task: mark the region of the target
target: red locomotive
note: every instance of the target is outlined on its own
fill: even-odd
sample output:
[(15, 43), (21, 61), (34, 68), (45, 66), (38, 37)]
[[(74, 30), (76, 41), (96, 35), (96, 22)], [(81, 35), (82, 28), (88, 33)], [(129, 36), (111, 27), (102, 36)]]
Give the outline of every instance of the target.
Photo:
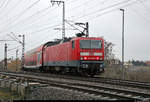
[(34, 69), (38, 69), (41, 71), (52, 71), (64, 73), (64, 72), (73, 73), (77, 73), (89, 75), (93, 76), (100, 73), (104, 71), (104, 42), (103, 38), (89, 37), (76, 37), (74, 38), (66, 38), (62, 40), (58, 40), (50, 42), (48, 42), (41, 46), (32, 50), (27, 52), (25, 55), (25, 59), (24, 70)]

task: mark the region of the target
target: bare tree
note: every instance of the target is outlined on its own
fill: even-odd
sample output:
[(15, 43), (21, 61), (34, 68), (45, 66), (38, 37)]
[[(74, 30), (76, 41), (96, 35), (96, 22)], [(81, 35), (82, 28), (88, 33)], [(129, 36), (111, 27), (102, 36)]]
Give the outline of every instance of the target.
[(113, 59), (114, 59), (115, 55), (113, 53), (113, 48), (114, 44), (110, 42), (107, 42), (105, 39), (104, 41), (104, 45), (105, 53), (104, 51), (105, 59), (105, 64), (110, 64)]

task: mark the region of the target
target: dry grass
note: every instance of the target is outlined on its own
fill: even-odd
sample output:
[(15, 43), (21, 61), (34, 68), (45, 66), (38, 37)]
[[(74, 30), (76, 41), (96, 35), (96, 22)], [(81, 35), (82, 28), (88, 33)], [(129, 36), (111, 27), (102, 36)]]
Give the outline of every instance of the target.
[(12, 60), (14, 61), (11, 61), (11, 63), (8, 63), (7, 70), (12, 71), (20, 71), (21, 67), (21, 61), (19, 59), (17, 62), (17, 67), (16, 64), (16, 60)]
[[(148, 67), (140, 66), (142, 67), (137, 67), (125, 68), (125, 78), (126, 80), (139, 81), (146, 82), (150, 82), (150, 66)], [(102, 76), (108, 78), (122, 79), (122, 73), (123, 75), (122, 70), (122, 68), (116, 67), (114, 67), (114, 68), (110, 66), (110, 67), (105, 68), (105, 73), (104, 73), (99, 76)], [(8, 63), (8, 70), (11, 71), (16, 71), (16, 65), (16, 61), (15, 60), (10, 63)], [(17, 66), (18, 70), (17, 71), (20, 71), (21, 67), (21, 61), (18, 61), (17, 64), (18, 62), (18, 68)]]
[[(150, 82), (150, 67), (133, 67), (135, 68), (130, 69), (132, 68), (125, 68), (125, 79), (128, 80), (137, 81), (146, 82)], [(111, 78), (122, 79), (122, 69), (120, 68), (105, 68), (105, 73), (101, 74), (100, 76), (106, 77), (107, 78)]]
[(12, 93), (8, 90), (10, 89), (0, 89), (0, 100), (6, 100), (4, 101), (8, 100), (6, 101), (11, 100), (19, 100), (24, 99), (20, 96), (16, 95), (12, 95)]

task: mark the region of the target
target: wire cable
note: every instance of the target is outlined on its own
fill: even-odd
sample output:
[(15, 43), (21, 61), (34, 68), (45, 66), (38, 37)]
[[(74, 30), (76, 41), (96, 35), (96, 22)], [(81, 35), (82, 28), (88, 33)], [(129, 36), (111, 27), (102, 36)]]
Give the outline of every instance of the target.
[(144, 16), (135, 9), (131, 7), (130, 7), (133, 12), (137, 14), (135, 15), (137, 15), (142, 18), (142, 21), (143, 19), (146, 23), (150, 24), (150, 20), (149, 20)]
[[(36, 5), (36, 4), (40, 2), (40, 0), (38, 0), (32, 4), (27, 8), (20, 13), (20, 14), (15, 17), (15, 19), (10, 23), (13, 23), (19, 19), (21, 17), (30, 9)], [(4, 27), (5, 28), (7, 25)], [(2, 32), (1, 30), (0, 32)]]
[(19, 48), (23, 45), (20, 45), (18, 46), (7, 50), (8, 52)]
[(6, 10), (4, 9), (7, 8), (8, 4), (13, 0), (7, 0), (5, 5), (4, 6), (1, 10), (0, 12), (4, 10), (2, 9)]
[(76, 17), (76, 19), (78, 19), (82, 18), (86, 16), (89, 16), (95, 14), (99, 12), (101, 12), (108, 9), (115, 7), (119, 5), (121, 5), (130, 1), (131, 0), (124, 0), (126, 1), (121, 1), (121, 2), (110, 5), (104, 8), (101, 8), (92, 12), (85, 14), (86, 15)]
[(96, 18), (104, 15), (117, 10), (121, 8), (124, 8), (132, 5), (138, 2), (136, 1), (129, 3), (123, 5), (116, 8), (114, 8), (110, 10), (103, 12), (99, 14), (94, 17), (89, 18), (88, 20), (91, 20), (96, 19)]
[(30, 33), (31, 34), (32, 34), (43, 31), (49, 29), (59, 26), (61, 24), (56, 24), (58, 25), (55, 25), (47, 27), (41, 29)]
[(142, 0), (138, 0), (139, 2), (149, 14), (150, 13), (150, 9), (149, 11), (150, 7), (149, 9), (143, 2)]
[(6, 0), (3, 0), (4, 2), (3, 1), (1, 7), (0, 5), (0, 10), (1, 8), (4, 9), (2, 8), (5, 4), (5, 1), (7, 3), (9, 0), (6, 1)]
[(6, 12), (3, 13), (5, 14), (0, 16), (4, 17), (9, 14), (10, 16), (10, 12), (13, 12), (11, 11), (18, 7), (19, 4), (20, 6), (20, 3), (24, 0), (21, 0), (18, 4), (18, 1), (15, 5), (14, 3), (14, 6), (10, 7), (12, 8), (10, 9)]
[[(39, 11), (28, 17), (18, 22), (10, 27), (8, 27), (8, 28), (3, 30), (2, 32), (3, 32), (11, 28), (14, 28), (15, 26), (19, 26), (20, 23), (24, 23), (22, 22), (27, 20), (28, 21), (34, 17), (39, 13), (43, 13), (44, 11), (48, 10), (49, 7), (47, 7)], [(44, 16), (48, 14), (44, 14), (42, 15), (40, 16), (42, 17), (46, 17)], [(40, 17), (35, 18), (37, 19), (39, 20), (34, 20), (36, 22), (41, 19), (38, 19)], [(31, 22), (34, 23), (33, 21)], [(30, 23), (30, 25), (31, 25), (31, 24)]]

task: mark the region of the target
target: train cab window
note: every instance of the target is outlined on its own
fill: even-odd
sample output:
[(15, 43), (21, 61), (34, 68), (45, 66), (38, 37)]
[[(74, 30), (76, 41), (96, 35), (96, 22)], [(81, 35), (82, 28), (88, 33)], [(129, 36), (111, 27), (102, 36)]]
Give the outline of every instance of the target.
[(80, 40), (80, 48), (85, 49), (91, 49), (91, 40)]
[(74, 50), (75, 46), (75, 41), (72, 41), (72, 47)]
[(102, 44), (101, 40), (91, 40), (91, 49), (98, 49), (102, 48)]
[(80, 48), (85, 49), (101, 49), (102, 47), (102, 41), (100, 40), (80, 40)]

